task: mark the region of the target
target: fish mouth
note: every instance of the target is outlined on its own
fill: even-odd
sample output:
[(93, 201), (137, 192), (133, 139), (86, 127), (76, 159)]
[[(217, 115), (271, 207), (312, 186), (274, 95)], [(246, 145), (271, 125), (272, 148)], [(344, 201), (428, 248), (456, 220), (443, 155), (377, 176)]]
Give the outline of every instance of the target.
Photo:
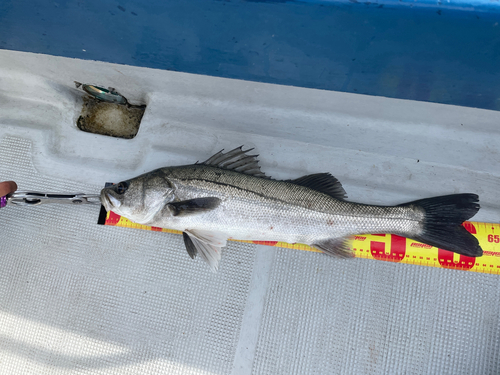
[(111, 211), (120, 207), (121, 206), (121, 202), (111, 194), (110, 193), (110, 192), (103, 189), (101, 192), (100, 196), (100, 200), (106, 210), (107, 211)]

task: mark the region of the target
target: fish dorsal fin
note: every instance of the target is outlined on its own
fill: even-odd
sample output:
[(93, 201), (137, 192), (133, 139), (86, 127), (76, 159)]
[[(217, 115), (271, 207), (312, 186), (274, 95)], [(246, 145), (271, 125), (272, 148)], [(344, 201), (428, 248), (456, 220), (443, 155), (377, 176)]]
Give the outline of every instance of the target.
[(247, 153), (253, 150), (253, 148), (248, 150), (243, 151), (241, 146), (223, 154), (223, 149), (205, 161), (199, 164), (207, 165), (230, 170), (258, 177), (267, 177), (260, 169), (258, 157), (258, 155), (248, 155)]
[(331, 196), (332, 197), (341, 200), (347, 198), (346, 192), (339, 181), (333, 176), (329, 173), (318, 173), (304, 176), (293, 180), (288, 180), (286, 181), (315, 190)]

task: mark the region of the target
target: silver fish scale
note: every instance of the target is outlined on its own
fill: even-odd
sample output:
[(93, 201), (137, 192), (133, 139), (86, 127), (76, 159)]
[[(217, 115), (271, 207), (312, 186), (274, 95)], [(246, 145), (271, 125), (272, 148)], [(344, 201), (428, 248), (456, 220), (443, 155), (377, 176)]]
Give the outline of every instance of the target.
[(217, 208), (194, 215), (186, 215), (174, 216), (161, 212), (148, 224), (181, 230), (193, 228), (225, 233), (230, 238), (246, 240), (265, 240), (312, 244), (324, 240), (356, 234), (367, 233), (388, 232), (412, 237), (420, 233), (424, 213), (407, 206), (395, 207), (372, 206), (342, 201), (315, 190), (288, 182), (246, 175), (241, 173), (205, 165), (190, 165), (192, 166), (161, 168), (161, 173), (175, 187), (174, 194), (178, 201), (207, 197), (216, 197), (221, 199), (221, 203)]

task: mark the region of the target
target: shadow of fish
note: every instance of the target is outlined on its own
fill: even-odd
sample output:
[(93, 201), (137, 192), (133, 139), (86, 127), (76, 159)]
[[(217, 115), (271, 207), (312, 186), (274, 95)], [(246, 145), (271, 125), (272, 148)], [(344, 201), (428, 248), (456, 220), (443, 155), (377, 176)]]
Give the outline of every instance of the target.
[(376, 206), (345, 201), (346, 195), (339, 181), (329, 173), (312, 174), (292, 180), (273, 180), (261, 172), (256, 155), (249, 155), (240, 147), (226, 153), (219, 152), (204, 162), (191, 165), (161, 168), (101, 190), (101, 201), (105, 208), (140, 224), (172, 229), (182, 231), (186, 249), (192, 258), (199, 254), (214, 269), (218, 268), (222, 247), (226, 246), (227, 239), (270, 241), (307, 244), (328, 254), (343, 257), (353, 256), (348, 242), (352, 235), (367, 233), (392, 233), (464, 255), (476, 257), (482, 255), (482, 250), (476, 238), (460, 225), (479, 211), (478, 196), (474, 194), (457, 194), (418, 200), (396, 206)]

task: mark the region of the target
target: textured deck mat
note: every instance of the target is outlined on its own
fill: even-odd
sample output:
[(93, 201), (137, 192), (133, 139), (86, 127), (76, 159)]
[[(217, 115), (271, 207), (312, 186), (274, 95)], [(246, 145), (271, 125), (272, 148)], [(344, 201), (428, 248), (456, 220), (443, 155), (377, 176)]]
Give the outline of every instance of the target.
[[(147, 233), (119, 228), (103, 227), (96, 224), (99, 207), (48, 205), (35, 207), (6, 207), (0, 212), (2, 227), (0, 274), (0, 374), (57, 374), (80, 373), (127, 374), (163, 373), (174, 374), (227, 374), (231, 372), (250, 280), (255, 245), (232, 243), (226, 251), (218, 274), (211, 272), (202, 260), (192, 261), (185, 252), (181, 236), (164, 233)], [(36, 173), (30, 163), (30, 143), (17, 138), (4, 138), (0, 144), (0, 179), (16, 179), (22, 189), (38, 189), (54, 191), (98, 191), (98, 187), (86, 186), (44, 178)]]
[[(0, 212), (3, 224), (3, 239), (0, 245), (0, 372), (7, 374), (58, 374), (81, 373), (132, 374), (157, 373), (180, 374), (334, 374), (496, 374), (500, 372), (499, 310), (500, 282), (497, 276), (365, 260), (339, 260), (313, 253), (278, 248), (267, 277), (251, 286), (263, 290), (264, 299), (247, 302), (262, 304), (262, 309), (246, 306), (254, 258), (254, 244), (231, 243), (224, 255), (219, 273), (214, 274), (200, 261), (193, 262), (185, 253), (181, 237), (177, 235), (95, 225), (99, 207), (85, 206), (77, 207), (48, 205), (28, 208), (8, 207)], [(47, 179), (37, 174), (30, 162), (30, 142), (9, 136), (0, 143), (0, 175), (2, 179), (15, 179), (22, 187), (55, 191), (97, 191), (98, 187)], [(237, 342), (246, 342), (244, 335), (258, 329), (251, 369), (235, 370)], [(245, 307), (258, 312), (247, 321), (260, 322), (257, 327), (241, 327)], [(253, 272), (260, 273), (258, 263)]]
[[(339, 260), (315, 253), (232, 242), (224, 252), (218, 274), (212, 272), (201, 259), (191, 261), (179, 235), (96, 225), (99, 206), (50, 205), (34, 207), (7, 207), (0, 210), (0, 375), (98, 374), (269, 374), (438, 375), (500, 374), (500, 276), (361, 259)], [(498, 223), (500, 208), (498, 194), (500, 164), (498, 154), (500, 112), (263, 84), (58, 57), (0, 50), (0, 180), (15, 179), (21, 190), (97, 193), (106, 181), (118, 181), (166, 165), (182, 165), (205, 159), (221, 149), (244, 145), (259, 152), (264, 172), (276, 178), (288, 179), (311, 173), (330, 172), (340, 179), (353, 201), (376, 204), (395, 204), (432, 195), (473, 192), (480, 195), (482, 208), (473, 220)], [(148, 103), (137, 137), (130, 141), (80, 132), (75, 124), (81, 109), (81, 97), (72, 84), (74, 80), (115, 87), (132, 101)]]
[(497, 303), (500, 293), (498, 277), (490, 275), (477, 275), (461, 271), (432, 269), (432, 268), (359, 259), (354, 262), (320, 257), (306, 252), (292, 252), (282, 249), (278, 253), (271, 272), (269, 289), (263, 316), (253, 369), (255, 374), (494, 374), (500, 373), (499, 356), (499, 308)]

